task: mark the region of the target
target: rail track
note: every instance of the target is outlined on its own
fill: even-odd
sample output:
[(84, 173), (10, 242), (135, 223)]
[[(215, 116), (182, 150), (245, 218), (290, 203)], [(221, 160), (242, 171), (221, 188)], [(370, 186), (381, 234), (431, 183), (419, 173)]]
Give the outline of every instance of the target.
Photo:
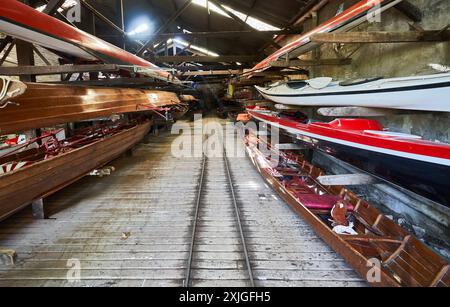
[[(241, 215), (238, 202), (236, 196), (233, 179), (230, 169), (226, 151), (224, 148), (222, 156), (222, 161), (218, 158), (208, 162), (207, 152), (203, 154), (202, 163), (202, 168), (199, 180), (192, 230), (191, 241), (184, 285), (188, 287), (193, 285), (192, 277), (195, 276), (196, 267), (193, 267), (193, 260), (200, 263), (203, 259), (211, 261), (213, 259), (204, 258), (197, 249), (197, 239), (201, 238), (201, 227), (205, 224), (204, 220), (206, 214), (201, 216), (200, 213), (206, 212), (210, 206), (215, 204), (205, 201), (204, 191), (206, 187), (204, 186), (207, 182), (206, 178), (208, 167), (220, 167), (220, 165), (210, 166), (210, 163), (222, 164), (223, 168), (223, 174), (215, 174), (216, 178), (222, 176), (226, 177), (229, 191), (228, 196), (221, 205), (222, 209), (230, 209), (232, 216), (234, 211), (234, 228), (231, 228), (227, 237), (236, 239), (231, 244), (240, 243), (240, 248), (232, 249), (236, 258), (245, 261), (245, 269), (249, 278), (247, 280), (242, 272), (244, 269), (240, 269), (240, 278), (239, 282), (244, 282), (244, 285), (254, 287), (255, 283), (245, 236), (241, 219)], [(228, 219), (228, 225), (233, 227), (233, 221)], [(208, 231), (204, 231), (207, 238), (209, 236)], [(220, 216), (217, 221), (221, 222)], [(212, 281), (213, 283), (220, 279), (219, 277), (216, 281)]]

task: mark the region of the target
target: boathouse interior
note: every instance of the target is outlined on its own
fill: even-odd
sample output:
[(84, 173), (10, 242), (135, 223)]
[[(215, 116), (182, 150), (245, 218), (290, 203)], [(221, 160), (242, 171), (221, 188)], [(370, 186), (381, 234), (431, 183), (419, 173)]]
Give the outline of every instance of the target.
[(407, 287), (450, 286), (450, 1), (446, 0), (70, 0), (0, 0), (0, 287), (367, 287), (372, 286)]

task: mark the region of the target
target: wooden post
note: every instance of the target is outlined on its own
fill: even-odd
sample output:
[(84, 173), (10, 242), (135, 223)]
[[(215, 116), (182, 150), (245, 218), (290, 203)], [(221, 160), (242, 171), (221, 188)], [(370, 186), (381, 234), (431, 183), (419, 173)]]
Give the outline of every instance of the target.
[[(31, 66), (35, 65), (33, 48), (32, 44), (21, 40), (17, 40), (16, 42), (16, 46), (17, 56), (18, 66)], [(24, 82), (36, 82), (36, 76), (32, 75), (20, 75), (20, 80)]]
[(44, 203), (43, 199), (39, 199), (32, 202), (32, 215), (34, 219), (46, 219), (45, 209), (44, 207)]

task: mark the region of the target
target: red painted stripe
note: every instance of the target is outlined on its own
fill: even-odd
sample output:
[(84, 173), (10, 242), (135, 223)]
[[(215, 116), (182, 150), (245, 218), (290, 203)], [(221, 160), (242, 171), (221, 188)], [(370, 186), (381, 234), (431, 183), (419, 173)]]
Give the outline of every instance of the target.
[[(46, 14), (40, 12), (16, 0), (1, 0), (0, 9), (0, 16), (13, 21), (27, 27), (35, 30), (72, 43), (83, 47), (87, 49), (130, 64), (145, 67), (152, 68), (157, 70), (159, 67), (147, 61), (128, 52), (98, 38)], [(165, 78), (170, 78), (170, 73), (161, 70), (158, 75)]]
[(271, 55), (256, 65), (251, 71), (263, 70), (269, 67), (270, 62), (276, 61), (280, 57), (297, 48), (309, 42), (310, 37), (314, 34), (328, 32), (333, 28), (337, 26), (342, 25), (346, 23), (354, 17), (362, 13), (370, 11), (374, 6), (381, 4), (388, 0), (363, 0), (341, 13), (332, 18), (325, 23), (305, 34), (296, 40), (288, 44)]
[[(297, 130), (300, 135), (302, 131), (322, 136), (369, 146), (413, 154), (445, 159), (450, 159), (450, 145), (423, 140), (414, 140), (395, 138), (383, 137), (366, 134), (360, 130), (345, 130), (330, 126), (327, 124), (302, 124), (297, 122), (255, 112), (249, 111), (250, 114), (270, 122), (278, 124), (282, 126)], [(373, 123), (375, 121), (369, 121)]]

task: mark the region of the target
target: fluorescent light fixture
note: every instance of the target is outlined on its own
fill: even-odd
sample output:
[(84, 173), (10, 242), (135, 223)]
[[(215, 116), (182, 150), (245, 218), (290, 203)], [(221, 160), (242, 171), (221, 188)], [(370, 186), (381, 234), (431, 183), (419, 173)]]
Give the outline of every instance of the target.
[(148, 24), (144, 24), (146, 23), (142, 24), (141, 24), (135, 28), (135, 29), (130, 32), (126, 33), (131, 36), (143, 33), (149, 30), (149, 28)]

